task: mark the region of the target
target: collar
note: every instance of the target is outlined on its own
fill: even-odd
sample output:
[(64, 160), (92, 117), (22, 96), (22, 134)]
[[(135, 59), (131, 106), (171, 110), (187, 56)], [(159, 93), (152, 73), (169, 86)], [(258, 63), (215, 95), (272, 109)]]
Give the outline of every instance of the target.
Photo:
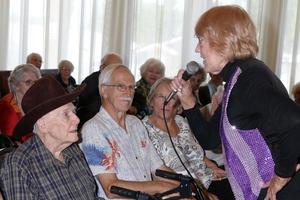
[[(34, 134), (32, 139), (34, 146), (35, 144), (35, 149), (38, 155), (42, 157), (45, 163), (52, 165), (53, 165), (54, 162), (57, 165), (64, 165), (64, 163), (63, 163), (55, 158), (52, 154), (45, 146), (42, 141), (39, 137), (38, 135)], [(63, 155), (64, 155), (65, 163), (67, 166), (73, 156), (71, 152), (70, 151), (70, 146), (68, 147), (62, 151)], [(72, 145), (74, 145), (73, 143)]]
[(250, 61), (256, 59), (254, 58), (249, 58), (245, 59), (237, 59), (233, 61), (227, 63), (220, 73), (220, 74), (223, 79), (223, 81), (227, 83), (230, 78), (231, 78), (232, 74), (236, 71), (237, 67), (244, 68), (245, 64), (246, 63)]

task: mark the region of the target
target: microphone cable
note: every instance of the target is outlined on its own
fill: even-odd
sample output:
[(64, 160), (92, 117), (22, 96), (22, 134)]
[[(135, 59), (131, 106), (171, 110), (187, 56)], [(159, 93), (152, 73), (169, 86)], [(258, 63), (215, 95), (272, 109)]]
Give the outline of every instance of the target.
[(190, 172), (187, 168), (184, 163), (180, 157), (172, 140), (172, 139), (167, 123), (165, 113), (165, 108), (166, 104), (164, 102), (163, 109), (163, 115), (164, 121), (169, 138), (172, 146), (180, 162), (190, 177), (192, 181), (192, 183), (196, 190), (196, 197), (198, 196), (201, 198), (199, 199), (197, 197), (197, 200), (201, 200), (205, 200), (200, 188), (198, 186), (195, 181), (195, 180)]

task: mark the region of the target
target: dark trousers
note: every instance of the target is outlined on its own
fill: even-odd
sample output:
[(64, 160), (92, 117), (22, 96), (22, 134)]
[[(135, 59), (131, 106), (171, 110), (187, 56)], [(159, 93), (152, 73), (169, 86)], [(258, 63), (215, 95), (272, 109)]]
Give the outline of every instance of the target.
[(224, 180), (217, 181), (213, 181), (210, 185), (208, 189), (208, 191), (212, 193), (218, 197), (219, 199), (220, 200), (233, 200), (235, 199), (229, 183), (228, 179), (222, 179)]

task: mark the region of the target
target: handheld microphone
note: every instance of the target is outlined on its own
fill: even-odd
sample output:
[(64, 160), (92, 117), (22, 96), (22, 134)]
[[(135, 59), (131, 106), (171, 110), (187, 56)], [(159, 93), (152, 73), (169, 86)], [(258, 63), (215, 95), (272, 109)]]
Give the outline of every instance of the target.
[(139, 191), (136, 191), (120, 187), (114, 186), (112, 186), (110, 190), (110, 192), (124, 197), (129, 197), (130, 199), (145, 200), (152, 199), (150, 195), (143, 193)]
[[(182, 76), (182, 79), (186, 81), (200, 69), (200, 65), (196, 62), (194, 61), (190, 61), (187, 65), (185, 70)], [(173, 90), (168, 96), (164, 102), (165, 105), (169, 103), (168, 102), (173, 98), (173, 96), (178, 92)]]
[(187, 182), (192, 181), (192, 178), (191, 177), (180, 174), (175, 173), (167, 171), (157, 169), (155, 173), (155, 175), (161, 177), (174, 180), (181, 182), (183, 181)]

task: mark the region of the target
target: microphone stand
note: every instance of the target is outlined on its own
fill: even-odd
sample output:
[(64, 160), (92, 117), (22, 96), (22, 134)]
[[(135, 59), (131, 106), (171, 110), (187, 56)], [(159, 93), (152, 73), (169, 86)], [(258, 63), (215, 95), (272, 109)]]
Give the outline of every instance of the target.
[(200, 187), (197, 184), (195, 180), (188, 169), (187, 168), (180, 157), (178, 153), (172, 140), (171, 136), (167, 123), (165, 115), (165, 106), (166, 106), (168, 102), (164, 102), (163, 107), (163, 116), (164, 120), (168, 135), (169, 135), (169, 138), (173, 148), (179, 160), (187, 172), (191, 179), (191, 182), (195, 188), (196, 194), (196, 199), (199, 200), (205, 200), (202, 192)]
[(128, 197), (132, 199), (133, 198), (137, 200), (161, 200), (161, 198), (155, 195), (150, 195), (146, 193), (129, 189), (121, 187), (116, 186), (112, 186), (110, 190), (110, 192), (116, 194), (120, 196)]
[(161, 199), (162, 199), (162, 197), (175, 193), (178, 193), (179, 191), (179, 196), (171, 197), (164, 200), (175, 200), (185, 198), (190, 198), (192, 195), (192, 189), (190, 187), (190, 181), (182, 180), (180, 185), (176, 188), (172, 189), (162, 193), (156, 194), (155, 196)]

